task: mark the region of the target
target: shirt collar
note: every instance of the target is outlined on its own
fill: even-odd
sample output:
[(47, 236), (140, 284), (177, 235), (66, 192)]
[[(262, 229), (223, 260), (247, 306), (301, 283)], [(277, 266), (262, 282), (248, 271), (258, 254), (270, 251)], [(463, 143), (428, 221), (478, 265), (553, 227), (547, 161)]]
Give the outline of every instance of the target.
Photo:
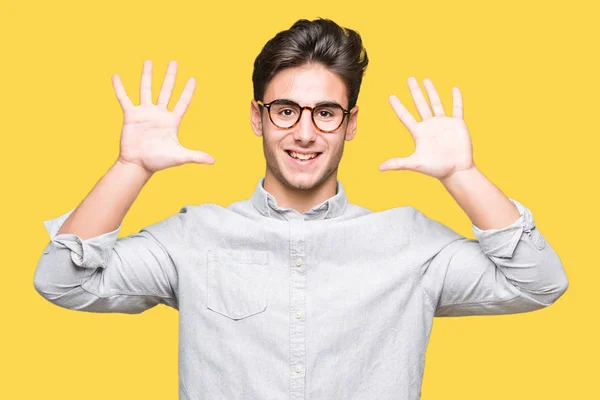
[(301, 214), (295, 210), (290, 208), (278, 207), (275, 197), (264, 189), (264, 177), (259, 180), (250, 199), (252, 204), (262, 215), (278, 219), (287, 220), (295, 218), (301, 218), (308, 220), (328, 219), (337, 217), (343, 214), (346, 208), (348, 201), (343, 187), (340, 181), (336, 181), (336, 194), (330, 198)]

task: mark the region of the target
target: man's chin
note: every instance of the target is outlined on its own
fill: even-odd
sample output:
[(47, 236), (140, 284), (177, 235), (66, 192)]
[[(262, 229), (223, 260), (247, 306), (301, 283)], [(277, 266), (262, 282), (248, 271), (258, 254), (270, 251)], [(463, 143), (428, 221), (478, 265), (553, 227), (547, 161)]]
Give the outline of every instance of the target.
[(288, 187), (298, 190), (309, 190), (315, 188), (317, 185), (317, 181), (316, 177), (312, 176), (293, 176), (291, 177), (286, 177), (285, 182)]
[(289, 182), (288, 180), (288, 186), (294, 189), (299, 190), (308, 190), (313, 189), (315, 185), (309, 182), (301, 181), (303, 182)]

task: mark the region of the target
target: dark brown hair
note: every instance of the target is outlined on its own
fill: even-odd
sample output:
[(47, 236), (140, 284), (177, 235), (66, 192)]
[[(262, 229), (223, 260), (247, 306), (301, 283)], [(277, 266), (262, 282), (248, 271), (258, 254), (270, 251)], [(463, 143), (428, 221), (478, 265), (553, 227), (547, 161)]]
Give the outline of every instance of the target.
[(348, 96), (348, 109), (352, 109), (357, 101), (363, 75), (368, 64), (367, 53), (362, 44), (362, 39), (356, 31), (342, 27), (330, 20), (321, 18), (311, 21), (304, 19), (298, 20), (287, 30), (280, 32), (267, 42), (255, 60), (252, 78), (255, 100), (262, 100), (267, 86), (274, 76), (283, 69), (313, 63), (321, 64), (340, 76), (346, 85)]

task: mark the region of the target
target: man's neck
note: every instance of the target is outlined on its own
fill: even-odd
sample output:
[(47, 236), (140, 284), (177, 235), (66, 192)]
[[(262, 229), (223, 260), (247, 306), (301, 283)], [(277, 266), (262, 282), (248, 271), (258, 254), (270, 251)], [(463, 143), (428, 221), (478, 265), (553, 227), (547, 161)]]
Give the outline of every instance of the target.
[(286, 208), (290, 208), (295, 210), (301, 214), (309, 210), (319, 204), (332, 197), (336, 194), (337, 184), (336, 173), (332, 174), (326, 181), (317, 186), (310, 189), (296, 189), (286, 185), (267, 172), (264, 181), (264, 189), (274, 197), (279, 207)]

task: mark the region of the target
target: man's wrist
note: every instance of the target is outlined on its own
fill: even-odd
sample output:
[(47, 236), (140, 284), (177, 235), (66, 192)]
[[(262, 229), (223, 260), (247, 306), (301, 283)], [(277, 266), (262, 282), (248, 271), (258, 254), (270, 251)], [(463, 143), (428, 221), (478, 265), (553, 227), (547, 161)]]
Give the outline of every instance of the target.
[(145, 183), (152, 177), (153, 173), (147, 170), (141, 166), (135, 163), (117, 159), (114, 165), (113, 164), (113, 169), (117, 170), (128, 177), (135, 179), (137, 178)]
[(481, 173), (475, 165), (471, 167), (466, 169), (460, 170), (455, 171), (449, 175), (439, 180), (447, 188), (458, 185), (463, 185), (464, 183), (474, 179), (477, 175), (481, 175)]

